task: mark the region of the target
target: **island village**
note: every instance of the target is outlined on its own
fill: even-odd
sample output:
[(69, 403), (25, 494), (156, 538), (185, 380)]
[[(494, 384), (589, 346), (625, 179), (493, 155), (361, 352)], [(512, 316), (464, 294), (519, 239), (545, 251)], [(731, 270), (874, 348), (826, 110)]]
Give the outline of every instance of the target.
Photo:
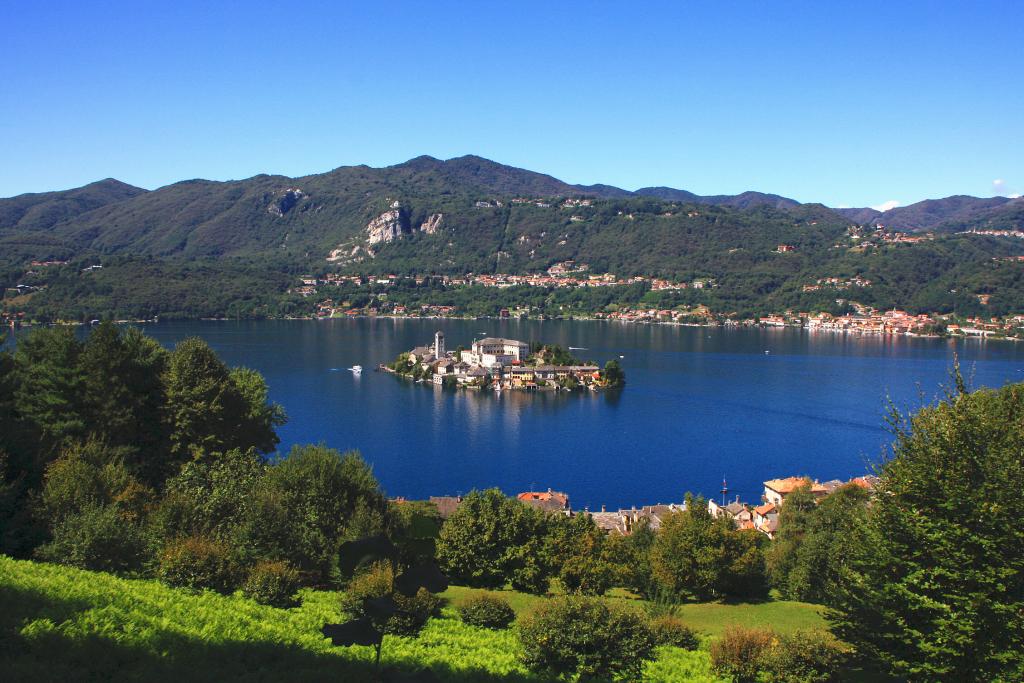
[(453, 351), (447, 351), (444, 333), (437, 330), (432, 344), (415, 348), (402, 354), (392, 364), (380, 364), (379, 370), (438, 385), (493, 390), (533, 390), (544, 389), (565, 391), (610, 389), (624, 385), (624, 375), (617, 361), (609, 361), (603, 370), (597, 364), (580, 362), (561, 347), (526, 343), (518, 340), (489, 337), (473, 341), (469, 349), (459, 347)]

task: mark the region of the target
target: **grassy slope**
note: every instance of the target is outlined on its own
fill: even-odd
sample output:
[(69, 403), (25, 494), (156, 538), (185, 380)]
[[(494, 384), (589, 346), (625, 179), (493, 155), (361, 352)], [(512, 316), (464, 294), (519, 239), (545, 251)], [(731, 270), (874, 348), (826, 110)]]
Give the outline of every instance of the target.
[[(371, 648), (333, 648), (318, 633), (322, 624), (340, 618), (336, 593), (305, 590), (301, 607), (285, 610), (261, 606), (242, 597), (180, 591), (151, 580), (127, 580), (104, 574), (0, 557), (0, 668), (12, 674), (6, 680), (110, 680), (113, 671), (119, 680), (336, 680), (353, 681), (370, 680)], [(482, 681), (534, 681), (517, 661), (518, 645), (513, 631), (493, 632), (462, 625), (450, 605), (415, 639), (389, 637), (385, 642), (385, 661), (410, 670), (429, 665), (443, 680)], [(694, 605), (683, 608), (683, 618), (701, 630), (715, 634), (729, 622), (770, 621), (780, 628), (814, 628), (823, 624), (816, 607), (791, 603), (766, 603), (758, 605)], [(690, 652), (663, 647), (658, 660), (649, 666), (647, 681), (714, 681), (706, 652)], [(508, 594), (517, 611), (528, 610), (538, 598), (517, 594)], [(445, 596), (453, 604), (473, 591), (455, 586)]]
[[(777, 631), (785, 633), (805, 629), (827, 629), (823, 607), (806, 603), (776, 600), (759, 603), (692, 603), (680, 605), (678, 609), (678, 617), (686, 624), (700, 633), (713, 637), (722, 633), (728, 626), (736, 624), (752, 627), (772, 627)], [(518, 614), (528, 611), (544, 598), (512, 591), (502, 591), (501, 595), (506, 598)], [(454, 585), (442, 595), (456, 605), (468, 596), (481, 591)], [(609, 594), (611, 599), (630, 605), (640, 605), (640, 601), (632, 597), (625, 591), (616, 588)]]

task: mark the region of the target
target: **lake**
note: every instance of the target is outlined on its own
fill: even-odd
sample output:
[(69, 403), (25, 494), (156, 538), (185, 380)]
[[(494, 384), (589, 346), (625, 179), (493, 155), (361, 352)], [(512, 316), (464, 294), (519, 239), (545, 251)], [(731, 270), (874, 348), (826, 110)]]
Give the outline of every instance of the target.
[[(681, 501), (686, 490), (717, 496), (724, 476), (733, 495), (757, 503), (764, 479), (804, 474), (823, 480), (860, 475), (881, 458), (890, 439), (884, 423), (888, 396), (903, 408), (933, 400), (948, 381), (954, 353), (959, 353), (963, 372), (975, 388), (1024, 380), (1024, 346), (1008, 342), (844, 335), (789, 329), (737, 329), (639, 325), (591, 321), (363, 319), (316, 321), (232, 321), (174, 322), (144, 325), (145, 331), (167, 345), (194, 334), (207, 340), (228, 364), (254, 367), (266, 376), (273, 399), (285, 407), (290, 421), (280, 431), (282, 453), (297, 443), (322, 442), (339, 449), (360, 449), (389, 495), (421, 498), (495, 486), (508, 493), (551, 488), (568, 492), (574, 508), (610, 508)], [(414, 346), (428, 344), (437, 329), (444, 331), (449, 349), (486, 335), (583, 347), (576, 356), (601, 363), (621, 356), (628, 384), (619, 394), (483, 393), (415, 384), (372, 369)], [(347, 370), (357, 363), (366, 368), (360, 377)]]

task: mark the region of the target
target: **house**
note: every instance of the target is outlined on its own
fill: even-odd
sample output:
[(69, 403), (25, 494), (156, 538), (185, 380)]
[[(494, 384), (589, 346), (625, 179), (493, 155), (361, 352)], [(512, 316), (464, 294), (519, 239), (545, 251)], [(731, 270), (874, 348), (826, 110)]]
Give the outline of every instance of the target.
[(686, 505), (671, 503), (621, 509), (616, 512), (608, 512), (602, 507), (602, 511), (592, 513), (586, 512), (594, 521), (597, 526), (608, 533), (626, 536), (631, 535), (640, 525), (645, 524), (653, 531), (658, 531), (671, 514), (684, 510)]
[(777, 527), (779, 508), (773, 503), (766, 503), (762, 505), (755, 507), (751, 510), (752, 516), (751, 520), (754, 528), (767, 534), (772, 537)]
[(505, 375), (513, 387), (517, 388), (536, 387), (536, 378), (534, 369), (529, 367), (521, 367), (513, 366), (505, 370)]
[(470, 367), (470, 368), (460, 375), (457, 375), (457, 379), (460, 384), (465, 384), (477, 381), (482, 381), (490, 375), (487, 370), (478, 366)]
[(561, 492), (554, 491), (550, 488), (545, 492), (525, 492), (517, 494), (517, 499), (528, 505), (532, 506), (547, 512), (556, 512), (570, 514), (569, 498), (568, 494)]
[(424, 360), (428, 355), (432, 357), (432, 350), (426, 346), (417, 346), (409, 354), (409, 360), (413, 363), (420, 362), (424, 362)]
[(763, 498), (765, 502), (772, 503), (780, 507), (789, 494), (801, 487), (808, 487), (815, 499), (819, 499), (828, 494), (827, 488), (821, 484), (806, 477), (789, 477), (782, 479), (775, 479), (764, 482), (764, 491)]
[(725, 517), (731, 519), (737, 527), (747, 522), (752, 521), (752, 514), (746, 504), (740, 502), (737, 496), (736, 500), (725, 505), (719, 505), (715, 500), (708, 500), (708, 510), (712, 517), (717, 518)]
[(602, 509), (600, 512), (587, 513), (594, 522), (596, 526), (607, 533), (624, 535), (620, 523), (620, 516), (618, 511), (606, 511)]
[(872, 475), (864, 475), (866, 476), (852, 478), (848, 483), (859, 486), (872, 493), (877, 490), (880, 481), (879, 477)]

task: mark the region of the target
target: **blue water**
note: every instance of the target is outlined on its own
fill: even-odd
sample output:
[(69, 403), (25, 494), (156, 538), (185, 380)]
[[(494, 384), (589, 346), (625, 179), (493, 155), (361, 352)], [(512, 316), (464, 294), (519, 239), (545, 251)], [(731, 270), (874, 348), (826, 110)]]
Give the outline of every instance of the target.
[[(168, 345), (193, 334), (205, 338), (229, 364), (253, 367), (266, 375), (273, 399), (285, 406), (290, 422), (280, 430), (282, 452), (297, 443), (322, 442), (340, 449), (360, 449), (389, 494), (417, 498), (497, 485), (507, 493), (550, 487), (568, 492), (574, 507), (624, 506), (680, 501), (686, 491), (717, 495), (724, 475), (731, 490), (749, 502), (758, 500), (765, 479), (803, 473), (823, 480), (859, 475), (882, 457), (890, 438), (884, 427), (887, 396), (906, 408), (933, 400), (948, 379), (955, 351), (974, 386), (996, 386), (1024, 379), (1024, 346), (1013, 343), (830, 335), (789, 329), (717, 329), (560, 321), (453, 321), (362, 319), (357, 320), (163, 323), (145, 326), (146, 332)], [(372, 369), (413, 346), (431, 342), (435, 329), (443, 329), (450, 349), (485, 334), (588, 348), (577, 356), (602, 362), (621, 356), (629, 383), (619, 395), (504, 392), (501, 396), (412, 384)], [(365, 367), (361, 378), (346, 370), (356, 363)]]

